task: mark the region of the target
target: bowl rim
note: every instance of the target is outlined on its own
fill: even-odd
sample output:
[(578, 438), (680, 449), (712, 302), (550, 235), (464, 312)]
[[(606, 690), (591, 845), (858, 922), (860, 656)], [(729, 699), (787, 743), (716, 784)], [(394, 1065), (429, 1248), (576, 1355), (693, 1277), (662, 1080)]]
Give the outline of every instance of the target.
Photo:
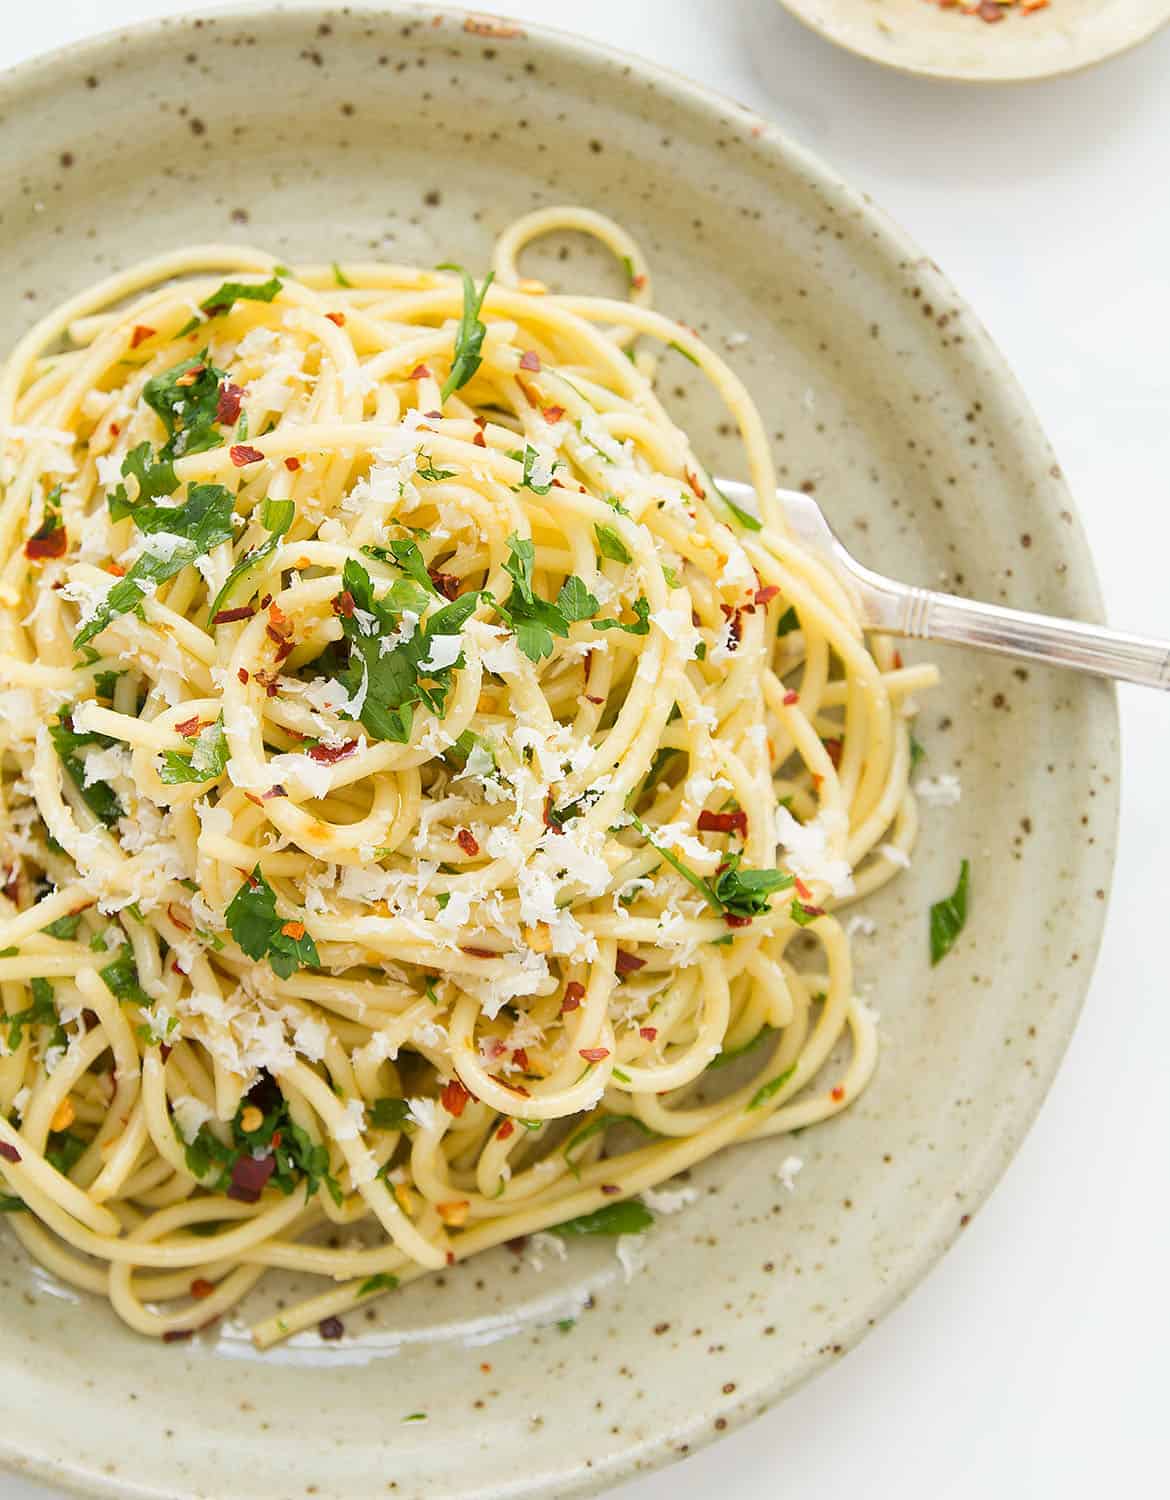
[[(91, 58), (96, 66), (127, 45), (151, 48), (186, 36), (206, 21), (260, 25), (277, 17), (316, 23), (367, 14), (392, 22), (435, 22), (471, 31), (475, 22), (514, 25), (519, 37), (567, 63), (624, 68), (636, 80), (646, 80), (713, 126), (732, 118), (747, 126), (755, 144), (795, 165), (821, 195), (865, 219), (881, 262), (907, 264), (964, 319), (963, 366), (981, 365), (997, 400), (1009, 401), (1020, 431), (1019, 445), (1056, 462), (1051, 445), (1013, 371), (971, 306), (902, 226), (863, 191), (850, 186), (813, 151), (754, 110), (660, 63), (559, 27), (422, 0), (349, 0), (343, 5), (314, 0), (231, 0), (110, 29), (66, 43), (0, 71), (0, 113), (17, 107), (22, 93)], [(686, 1440), (688, 1456), (764, 1413), (851, 1349), (914, 1290), (960, 1235), (961, 1227), (950, 1209), (924, 1221), (913, 1248), (899, 1258), (896, 1273), (844, 1322), (833, 1349), (810, 1354), (797, 1377), (742, 1384), (733, 1401), (720, 1409), (725, 1425), (718, 1431), (700, 1415), (626, 1446), (596, 1468), (543, 1476), (534, 1486), (508, 1487), (507, 1495), (571, 1497), (596, 1494), (620, 1482), (679, 1461), (679, 1438)], [(1016, 1093), (1002, 1108), (976, 1164), (961, 1179), (968, 1218), (986, 1201), (1018, 1150), (1048, 1094), (1078, 1020), (1096, 965), (1108, 910), (1108, 899), (1085, 904), (1079, 946), (1085, 958), (1052, 1024), (1032, 1046), (1031, 1090)], [(1099, 691), (1085, 733), (1110, 778), (1096, 801), (1102, 816), (1097, 851), (1107, 898), (1111, 890), (1118, 843), (1120, 759), (1117, 692), (1111, 683)], [(1041, 516), (1068, 515), (1061, 531), (1067, 563), (1066, 586), (1086, 621), (1103, 619), (1102, 597), (1086, 533), (1062, 473), (1050, 468), (1053, 498), (1031, 497)], [(79, 1465), (66, 1456), (47, 1458), (21, 1450), (19, 1437), (0, 1432), (0, 1470), (21, 1474), (80, 1495), (122, 1500), (128, 1493), (126, 1478)], [(186, 1480), (182, 1487), (133, 1486), (131, 1493), (149, 1500), (195, 1500), (198, 1491)], [(1073, 679), (1082, 692), (1091, 688), (1083, 679)]]

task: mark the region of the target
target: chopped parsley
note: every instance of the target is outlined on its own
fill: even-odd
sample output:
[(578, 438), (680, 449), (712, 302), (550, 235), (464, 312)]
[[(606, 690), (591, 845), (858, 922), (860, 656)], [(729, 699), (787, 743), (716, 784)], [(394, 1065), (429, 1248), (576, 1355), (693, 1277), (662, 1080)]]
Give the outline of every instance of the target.
[(22, 1198), (9, 1194), (0, 1192), (0, 1214), (14, 1213), (28, 1210)]
[(620, 1202), (608, 1204), (592, 1212), (550, 1227), (552, 1232), (562, 1236), (599, 1235), (617, 1235), (638, 1233), (650, 1227), (654, 1221), (653, 1215), (638, 1198), (634, 1198)]
[(461, 320), (456, 334), (451, 371), (441, 390), (442, 401), (471, 381), (482, 361), (482, 349), (486, 328), (479, 315), (487, 291), (494, 277), (493, 271), (488, 273), (477, 295), (472, 277), (461, 267), (445, 262), (440, 268), (459, 271), (462, 278), (464, 298)]
[(59, 713), (59, 722), (49, 727), (49, 736), (66, 772), (69, 776), (86, 806), (107, 827), (113, 826), (123, 814), (122, 804), (111, 786), (103, 781), (94, 781), (86, 786), (83, 761), (74, 753), (80, 748), (91, 745), (108, 748), (117, 742), (96, 732), (79, 732), (74, 729), (69, 709), (61, 709)]
[[(428, 593), (413, 578), (399, 582), (377, 600), (369, 574), (361, 564), (351, 557), (343, 568), (343, 587), (354, 607), (341, 615), (342, 631), (350, 647), (349, 662), (333, 675), (350, 697), (361, 696), (360, 721), (375, 739), (409, 743), (415, 704), (422, 703), (442, 718), (454, 671), (465, 664), (461, 649), (442, 665), (429, 665), (434, 651), (444, 652), (447, 642), (458, 635), (478, 605), (480, 594), (469, 592), (440, 608), (406, 637), (399, 627), (401, 613), (408, 610), (418, 619), (435, 596), (428, 577)], [(395, 544), (403, 547), (418, 548), (411, 542)], [(407, 566), (396, 557), (399, 566)]]
[(782, 637), (787, 634), (800, 629), (800, 623), (794, 607), (790, 605), (780, 616), (777, 627), (777, 637)]
[(208, 450), (222, 445), (224, 437), (217, 429), (217, 411), (221, 383), (228, 376), (209, 363), (205, 348), (201, 353), (148, 380), (143, 391), (143, 399), (160, 418), (167, 432), (167, 442), (159, 453), (159, 459), (168, 462), (182, 456)]
[[(248, 551), (235, 563), (209, 609), (208, 617), (211, 624), (237, 592), (239, 584), (266, 558), (274, 552), (292, 525), (295, 513), (295, 505), (291, 500), (277, 501), (265, 498), (260, 507), (260, 521), (270, 533), (266, 541)], [(247, 596), (240, 594), (240, 602), (250, 598), (253, 590), (249, 590)]]
[(936, 965), (950, 950), (965, 925), (967, 916), (970, 864), (965, 857), (961, 862), (959, 877), (954, 890), (949, 897), (933, 904), (930, 909), (930, 946), (931, 964)]
[(65, 1035), (60, 1026), (52, 985), (45, 978), (34, 978), (29, 982), (32, 998), (30, 1005), (19, 1011), (2, 1018), (2, 1023), (8, 1025), (7, 1050), (10, 1055), (21, 1046), (25, 1026), (49, 1025), (55, 1028), (53, 1044), (65, 1043)]
[(796, 1064), (794, 1063), (783, 1072), (760, 1087), (755, 1093), (746, 1108), (750, 1111), (759, 1108), (781, 1090), (794, 1074), (796, 1070)]
[(81, 920), (81, 912), (62, 916), (46, 926), (43, 930), (46, 934), (60, 940), (68, 941), (74, 938)]
[(671, 866), (693, 886), (715, 910), (725, 915), (750, 918), (769, 913), (769, 895), (792, 886), (794, 882), (792, 875), (774, 869), (740, 869), (740, 856), (737, 852), (728, 856), (720, 872), (711, 880), (706, 880), (655, 839), (653, 831), (636, 815), (631, 815), (633, 826)]
[[(207, 1186), (222, 1192), (232, 1188), (234, 1167), (245, 1155), (255, 1160), (272, 1159), (274, 1163), (269, 1182), (288, 1197), (303, 1180), (306, 1184), (308, 1197), (312, 1197), (323, 1182), (335, 1202), (341, 1204), (343, 1196), (339, 1184), (331, 1172), (328, 1147), (314, 1142), (307, 1132), (292, 1120), (286, 1100), (269, 1076), (263, 1073), (259, 1082), (245, 1096), (230, 1127), (230, 1144), (225, 1142), (205, 1123), (186, 1147), (186, 1164), (191, 1173)], [(242, 1123), (246, 1110), (253, 1107), (261, 1111), (262, 1121), (254, 1130), (245, 1130)]]
[(256, 961), (267, 957), (274, 974), (286, 980), (300, 967), (319, 967), (320, 959), (314, 940), (301, 921), (284, 919), (277, 914), (275, 893), (264, 877), (258, 862), (227, 907), (225, 915), (228, 929), (244, 953)]
[(612, 527), (595, 523), (594, 530), (600, 552), (606, 558), (625, 564), (632, 564), (633, 558), (618, 532)]
[(126, 943), (120, 948), (117, 957), (109, 964), (98, 971), (107, 987), (119, 1001), (135, 1003), (148, 1008), (153, 1004), (152, 997), (142, 988), (131, 944)]
[(227, 314), (237, 301), (250, 300), (271, 303), (282, 288), (283, 282), (275, 275), (267, 281), (262, 283), (243, 283), (232, 281), (225, 282), (212, 294), (200, 304), (201, 310), (208, 315)]
[(359, 1295), (363, 1297), (372, 1295), (378, 1292), (395, 1290), (400, 1285), (397, 1277), (388, 1273), (377, 1273), (364, 1281), (359, 1289)]
[(694, 354), (679, 343), (675, 341), (668, 342), (668, 347), (681, 355), (694, 365), (699, 366), (699, 361)]
[(430, 456), (420, 450), (417, 456), (416, 465), (416, 473), (418, 477), (430, 482), (436, 482), (455, 477), (457, 470), (436, 468)]
[(367, 1114), (370, 1125), (377, 1129), (390, 1131), (403, 1129), (409, 1121), (409, 1106), (405, 1098), (385, 1097), (372, 1102), (368, 1107)]
[(195, 736), (185, 736), (192, 749), (189, 756), (169, 749), (163, 752), (163, 764), (159, 773), (161, 781), (168, 785), (191, 783), (202, 783), (214, 780), (224, 773), (230, 755), (224, 730), (223, 713)]
[(722, 1068), (734, 1062), (758, 1048), (764, 1041), (776, 1034), (776, 1028), (765, 1025), (747, 1042), (739, 1047), (732, 1049), (722, 1048), (707, 1066), (708, 1070)]
[(81, 646), (99, 634), (115, 619), (135, 609), (162, 583), (174, 577), (190, 564), (233, 536), (231, 520), (233, 505), (232, 492), (216, 484), (193, 484), (188, 487), (188, 498), (181, 506), (163, 509), (149, 504), (134, 506), (132, 513), (137, 524), (147, 532), (165, 532), (178, 539), (169, 547), (166, 556), (147, 551), (135, 562), (128, 573), (114, 584), (89, 620), (74, 637), (74, 646)]
[[(552, 486), (551, 476), (549, 481), (542, 484), (537, 482), (534, 477), (534, 467), (540, 455), (532, 445), (526, 443), (524, 450), (512, 450), (508, 456), (522, 464), (522, 476), (520, 485), (514, 486), (514, 490), (526, 488), (539, 496), (548, 495)], [(553, 467), (554, 471), (556, 467), (555, 461)]]
[(95, 693), (97, 697), (112, 702), (115, 694), (116, 683), (119, 678), (125, 675), (124, 671), (107, 670), (95, 673), (94, 680)]
[(797, 926), (804, 927), (808, 925), (824, 914), (823, 909), (804, 904), (800, 900), (793, 898), (790, 907), (790, 918)]
[(335, 284), (339, 287), (348, 289), (352, 288), (353, 284), (346, 276), (337, 262), (333, 262), (331, 265)]
[(707, 482), (718, 497), (739, 523), (747, 529), (754, 531), (759, 531), (763, 528), (761, 520), (732, 501), (715, 483), (711, 476), (707, 475)]
[(924, 747), (911, 731), (909, 737), (909, 761), (911, 775), (915, 771), (921, 760), (925, 758), (927, 753)]

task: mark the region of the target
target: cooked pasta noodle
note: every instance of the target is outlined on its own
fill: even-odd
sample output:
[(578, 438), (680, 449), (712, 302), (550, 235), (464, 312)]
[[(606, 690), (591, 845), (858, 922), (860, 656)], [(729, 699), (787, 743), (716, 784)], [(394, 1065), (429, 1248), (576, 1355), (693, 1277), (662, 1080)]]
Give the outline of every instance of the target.
[[(0, 630), (3, 896), (0, 900), (0, 1201), (25, 1248), (63, 1281), (100, 1294), (140, 1333), (178, 1339), (230, 1312), (269, 1267), (321, 1276), (325, 1291), (253, 1329), (262, 1347), (479, 1250), (569, 1221), (589, 1231), (639, 1229), (649, 1217), (636, 1196), (730, 1145), (826, 1120), (864, 1089), (877, 1055), (873, 1018), (855, 995), (849, 943), (834, 910), (897, 873), (915, 837), (908, 714), (934, 669), (903, 666), (883, 639), (866, 640), (840, 579), (785, 533), (764, 426), (738, 378), (689, 328), (652, 310), (642, 252), (620, 227), (589, 211), (558, 207), (517, 222), (497, 244), (493, 279), (386, 264), (283, 268), (261, 251), (207, 245), (156, 258), (71, 299), (23, 337), (3, 369)], [(654, 395), (655, 345), (674, 345), (700, 368), (740, 429), (758, 510), (731, 506)], [(561, 228), (596, 235), (628, 268), (630, 300), (552, 293), (517, 267), (527, 242)], [(360, 1225), (365, 1249), (326, 1243), (330, 1227)], [(739, 1071), (710, 1069), (743, 1050)]]

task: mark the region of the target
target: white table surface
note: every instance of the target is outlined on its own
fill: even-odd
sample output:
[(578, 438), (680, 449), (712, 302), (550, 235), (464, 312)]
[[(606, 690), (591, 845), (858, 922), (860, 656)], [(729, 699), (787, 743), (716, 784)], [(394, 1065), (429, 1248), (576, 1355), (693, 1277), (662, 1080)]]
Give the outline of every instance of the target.
[[(1042, 1114), (1004, 1181), (941, 1266), (858, 1350), (773, 1412), (680, 1465), (621, 1488), (623, 1500), (700, 1500), (719, 1490), (743, 1500), (808, 1493), (941, 1500), (1157, 1493), (1167, 1460), (1164, 1345), (1170, 1322), (1168, 1151), (1170, 1132), (1170, 1004), (1156, 933), (1167, 923), (1158, 847), (1170, 833), (1170, 782), (1165, 773), (1169, 704), (1157, 694), (1123, 688), (1124, 792), (1119, 861), (1104, 946), (1080, 1027)], [(985, 90), (904, 78), (843, 54), (807, 32), (771, 0), (503, 0), (515, 16), (578, 30), (674, 67), (757, 108), (815, 150), (900, 220), (971, 301), (1021, 377), (1069, 477), (1090, 534), (1113, 623), (1170, 638), (1167, 554), (1170, 538), (1170, 162), (1170, 30), (1136, 52), (1073, 79)], [(7, 63), (122, 22), (204, 8), (171, 0), (54, 0), (35, 6), (6, 3), (0, 61)], [(0, 1500), (44, 1500), (50, 1491), (0, 1475)]]

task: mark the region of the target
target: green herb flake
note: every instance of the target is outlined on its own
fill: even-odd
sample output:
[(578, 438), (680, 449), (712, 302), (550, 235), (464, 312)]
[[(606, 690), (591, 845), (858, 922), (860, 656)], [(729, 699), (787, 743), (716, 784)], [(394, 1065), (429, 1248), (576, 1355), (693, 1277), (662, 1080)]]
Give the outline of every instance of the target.
[(353, 287), (353, 283), (347, 278), (340, 266), (337, 262), (332, 262), (331, 267), (335, 285), (341, 288), (350, 289)]
[(612, 527), (595, 523), (594, 530), (599, 549), (603, 557), (627, 565), (632, 563), (633, 558), (618, 532)]
[(780, 616), (777, 627), (777, 637), (781, 637), (800, 629), (800, 623), (794, 607), (790, 605)]
[(170, 750), (163, 751), (163, 764), (159, 772), (160, 780), (167, 785), (209, 782), (224, 774), (229, 756), (222, 713), (213, 724), (207, 726), (196, 736), (186, 737), (193, 748), (189, 756)]
[(109, 964), (99, 970), (100, 975), (107, 987), (119, 1001), (134, 1003), (149, 1008), (153, 1003), (152, 998), (141, 986), (132, 946), (127, 943), (121, 947), (116, 958)]
[(207, 315), (227, 314), (237, 301), (247, 300), (271, 303), (282, 288), (283, 283), (276, 275), (260, 284), (226, 281), (209, 297), (200, 304), (201, 310)]
[[(231, 934), (246, 955), (256, 960), (267, 958), (274, 973), (284, 980), (301, 967), (319, 967), (320, 959), (314, 940), (302, 923), (282, 918), (277, 914), (275, 893), (264, 877), (258, 862), (227, 907), (225, 916)], [(287, 931), (289, 927), (301, 929), (299, 937)]]
[(797, 1064), (793, 1063), (783, 1072), (760, 1087), (754, 1094), (746, 1109), (750, 1111), (759, 1108), (769, 1100), (785, 1086), (795, 1073)]
[(75, 938), (81, 919), (81, 912), (62, 916), (46, 926), (43, 930), (47, 935), (63, 941), (70, 941)]
[(911, 731), (909, 737), (909, 753), (910, 773), (913, 774), (920, 762), (925, 758), (927, 753), (924, 747)]
[(239, 586), (249, 575), (254, 573), (260, 563), (274, 552), (291, 527), (295, 514), (295, 505), (291, 500), (279, 501), (265, 499), (260, 508), (260, 521), (270, 533), (266, 541), (245, 553), (232, 568), (208, 611), (208, 619), (213, 625), (218, 614), (224, 610), (230, 600), (235, 599), (237, 606), (248, 601), (255, 590), (255, 579), (246, 594), (241, 592)]
[(970, 868), (969, 860), (964, 858), (961, 863), (958, 881), (951, 895), (933, 904), (930, 909), (930, 953), (932, 966), (937, 964), (948, 953), (964, 927), (967, 918)]
[(372, 1102), (368, 1107), (367, 1116), (369, 1123), (373, 1128), (388, 1131), (402, 1131), (410, 1122), (408, 1101), (404, 1098), (384, 1097)]
[(464, 298), (462, 315), (455, 339), (451, 371), (441, 390), (442, 401), (467, 384), (479, 369), (482, 359), (481, 349), (487, 329), (479, 316), (486, 293), (494, 277), (493, 271), (488, 273), (477, 295), (472, 277), (461, 267), (445, 262), (438, 268), (458, 271), (462, 277)]
[[(7, 1051), (10, 1055), (21, 1046), (25, 1027), (48, 1025), (60, 1032), (59, 1018), (54, 999), (53, 987), (45, 978), (34, 978), (30, 981), (31, 1003), (20, 1011), (4, 1016), (0, 1012), (0, 1023), (8, 1026)], [(61, 1041), (65, 1037), (61, 1031)]]
[(359, 1296), (366, 1297), (382, 1291), (391, 1291), (397, 1289), (399, 1285), (399, 1279), (394, 1275), (387, 1273), (377, 1273), (364, 1281), (359, 1289)]
[(655, 1217), (638, 1198), (605, 1205), (590, 1213), (570, 1219), (560, 1224), (551, 1226), (551, 1232), (567, 1237), (574, 1236), (597, 1235), (613, 1236), (639, 1233), (652, 1226)]
[(123, 814), (123, 807), (117, 795), (108, 783), (99, 780), (85, 785), (84, 764), (75, 752), (85, 746), (94, 745), (107, 748), (117, 742), (95, 732), (79, 732), (74, 729), (70, 709), (62, 708), (59, 712), (59, 722), (49, 728), (50, 739), (65, 771), (72, 781), (86, 806), (106, 827), (112, 827)]

